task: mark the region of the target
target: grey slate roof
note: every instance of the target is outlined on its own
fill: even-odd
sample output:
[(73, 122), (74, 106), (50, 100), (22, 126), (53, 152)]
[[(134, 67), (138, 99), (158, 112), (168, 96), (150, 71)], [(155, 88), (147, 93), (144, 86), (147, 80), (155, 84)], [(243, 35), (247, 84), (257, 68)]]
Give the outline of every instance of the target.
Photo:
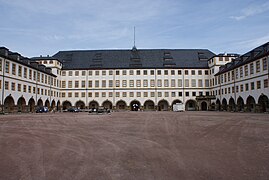
[(262, 58), (269, 55), (269, 42), (266, 43), (252, 50), (237, 58), (233, 60), (233, 62), (227, 64), (221, 67), (220, 71), (216, 74), (214, 75), (217, 76), (224, 73), (237, 68), (244, 65), (254, 61), (260, 58)]
[(208, 68), (207, 59), (208, 59), (215, 55), (215, 54), (208, 50), (202, 49), (153, 49), (139, 50), (134, 49), (132, 50), (84, 50), (64, 51), (60, 51), (52, 57), (59, 60), (63, 63), (63, 69), (114, 69), (118, 68), (122, 69), (135, 68), (133, 69), (154, 68)]

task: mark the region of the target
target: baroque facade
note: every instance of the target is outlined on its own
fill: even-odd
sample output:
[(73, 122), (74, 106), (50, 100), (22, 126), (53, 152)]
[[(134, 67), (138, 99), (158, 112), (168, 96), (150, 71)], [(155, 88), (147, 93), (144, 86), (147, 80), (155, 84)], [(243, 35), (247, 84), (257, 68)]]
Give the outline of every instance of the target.
[(62, 110), (72, 107), (77, 107), (81, 109), (97, 108), (101, 106), (115, 110), (172, 110), (173, 104), (178, 103), (183, 103), (186, 110), (215, 110), (238, 111), (264, 112), (269, 110), (268, 68), (269, 42), (241, 56), (234, 54), (222, 54), (216, 55), (209, 50), (201, 49), (166, 49), (142, 50), (134, 48), (129, 50), (99, 50), (77, 51), (60, 51), (53, 56), (26, 58), (17, 53), (13, 53), (4, 47), (0, 48), (0, 76), (1, 104), (2, 112), (33, 112), (37, 106), (46, 106), (51, 109)]

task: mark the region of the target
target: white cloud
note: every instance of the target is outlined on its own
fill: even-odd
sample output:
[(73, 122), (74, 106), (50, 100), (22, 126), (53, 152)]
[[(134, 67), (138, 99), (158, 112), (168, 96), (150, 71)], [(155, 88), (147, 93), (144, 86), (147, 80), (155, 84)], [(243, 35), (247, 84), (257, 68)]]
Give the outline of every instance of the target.
[(245, 18), (259, 14), (260, 14), (269, 10), (269, 2), (266, 2), (266, 3), (259, 5), (255, 5), (257, 4), (247, 7), (249, 8), (246, 8), (241, 11), (241, 15), (237, 16), (231, 16), (230, 18), (234, 19), (238, 21), (245, 19)]

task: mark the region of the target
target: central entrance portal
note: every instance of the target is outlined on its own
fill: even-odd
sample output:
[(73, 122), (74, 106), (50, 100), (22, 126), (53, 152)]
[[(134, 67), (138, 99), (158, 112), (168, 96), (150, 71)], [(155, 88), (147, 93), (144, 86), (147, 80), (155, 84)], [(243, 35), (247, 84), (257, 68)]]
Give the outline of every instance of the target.
[(130, 105), (131, 111), (136, 111), (140, 110), (140, 103), (137, 101), (132, 101)]

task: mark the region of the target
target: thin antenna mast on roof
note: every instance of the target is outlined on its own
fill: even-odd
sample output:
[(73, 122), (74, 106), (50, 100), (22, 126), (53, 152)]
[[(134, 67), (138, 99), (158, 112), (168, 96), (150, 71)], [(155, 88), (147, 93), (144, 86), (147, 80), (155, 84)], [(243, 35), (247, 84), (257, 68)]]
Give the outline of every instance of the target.
[(136, 48), (136, 30), (134, 25), (134, 42), (133, 51), (134, 51), (138, 50)]

